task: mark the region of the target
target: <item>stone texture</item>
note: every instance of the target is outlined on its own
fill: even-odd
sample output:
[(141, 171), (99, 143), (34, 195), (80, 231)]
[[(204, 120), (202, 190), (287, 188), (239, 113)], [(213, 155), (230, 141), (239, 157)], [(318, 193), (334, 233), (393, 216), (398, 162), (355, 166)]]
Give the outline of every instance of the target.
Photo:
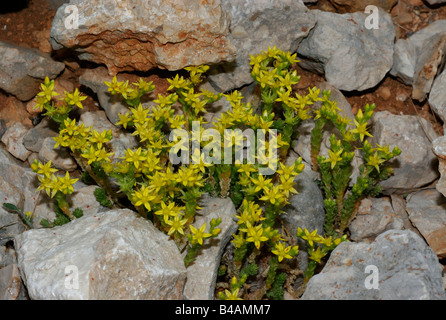
[(38, 50), (21, 47), (11, 44), (0, 42), (0, 87), (7, 92), (14, 95), (20, 100), (25, 101), (32, 99), (39, 90), (40, 83), (47, 75), (50, 79), (54, 79), (66, 66), (62, 63), (54, 61), (51, 57), (40, 52)]
[[(306, 228), (312, 231), (316, 229), (318, 230), (318, 234), (323, 234), (324, 230), (323, 226), (325, 217), (325, 213), (322, 193), (316, 182), (312, 173), (305, 170), (305, 171), (295, 177), (295, 188), (298, 194), (292, 194), (289, 199), (290, 204), (283, 209), (286, 213), (279, 216), (284, 225), (288, 229), (289, 234), (294, 235), (299, 227), (303, 229)], [(286, 161), (287, 165), (292, 165), (299, 156), (290, 149), (290, 154)], [(307, 169), (309, 169), (309, 165), (306, 165)]]
[(8, 197), (8, 202), (12, 203), (23, 210), (24, 212), (33, 210), (38, 201), (38, 194), (35, 190), (39, 187), (39, 182), (35, 173), (29, 168), (28, 164), (24, 164), (11, 156), (7, 151), (0, 147), (0, 175), (7, 184), (6, 184), (5, 190), (9, 190), (17, 195), (18, 198), (14, 197)]
[(8, 128), (5, 133), (2, 137), (1, 140), (5, 145), (8, 151), (15, 157), (20, 160), (25, 161), (31, 152), (25, 148), (23, 144), (23, 139), (28, 131), (26, 127), (19, 122), (17, 122)]
[(446, 85), (446, 70), (442, 71), (435, 79), (432, 86), (429, 96), (429, 105), (433, 111), (437, 114), (444, 123), (446, 123), (446, 89), (445, 91)]
[(24, 295), (24, 289), (21, 281), (20, 274), (17, 264), (11, 264), (4, 268), (0, 269), (0, 300), (22, 300)]
[(2, 108), (0, 108), (0, 117), (5, 123), (7, 127), (12, 125), (17, 122), (21, 123), (27, 127), (32, 127), (32, 122), (30, 119), (30, 114), (26, 110), (23, 103), (14, 96), (10, 96), (5, 98), (6, 102), (2, 103)]
[(30, 151), (37, 152), (37, 153), (41, 150), (44, 140), (49, 137), (56, 137), (58, 134), (58, 126), (56, 122), (51, 121), (45, 116), (40, 123), (34, 127), (29, 130), (28, 131), (23, 138), (23, 146)]
[(195, 221), (193, 225), (199, 229), (205, 222), (208, 231), (211, 219), (221, 218), (222, 222), (219, 226), (221, 232), (218, 237), (212, 239), (209, 244), (205, 244), (200, 250), (196, 259), (187, 269), (187, 279), (183, 293), (185, 299), (192, 300), (214, 300), (215, 286), (219, 267), (221, 261), (221, 257), (226, 246), (231, 239), (233, 233), (237, 232), (237, 224), (234, 217), (236, 211), (232, 200), (228, 198), (224, 199), (214, 198), (206, 198), (199, 204), (203, 209), (198, 212)]
[(384, 197), (382, 198), (367, 198), (362, 200), (355, 218), (350, 224), (349, 229), (351, 233), (350, 238), (354, 241), (362, 241), (366, 240), (368, 242), (374, 240), (377, 236), (385, 231), (393, 229), (400, 230), (404, 229), (404, 220), (396, 214), (392, 206), (392, 204), (389, 198)]
[[(3, 209), (3, 205), (0, 205), (0, 245), (3, 245), (9, 241), (13, 239), (14, 236), (19, 234), (25, 230), (24, 226), (18, 214), (12, 213)], [(2, 177), (0, 175), (0, 198), (1, 200), (0, 204), (7, 203), (11, 203), (19, 207), (23, 207), (24, 201), (23, 195), (19, 189), (14, 185), (8, 182)]]
[[(86, 86), (93, 90), (97, 95), (98, 100), (100, 105), (104, 110), (106, 114), (108, 119), (115, 125), (120, 119), (118, 114), (124, 114), (129, 111), (129, 108), (123, 99), (120, 95), (113, 95), (108, 91), (108, 87), (105, 85), (104, 81), (111, 81), (112, 79), (105, 68), (99, 68), (95, 69), (88, 69), (80, 76), (79, 81), (81, 84)], [(119, 76), (118, 81), (124, 81)]]
[(440, 136), (432, 142), (432, 149), (434, 153), (437, 157), (439, 161), (438, 169), (440, 174), (440, 178), (437, 182), (436, 185), (436, 189), (445, 196), (446, 196), (446, 136)]
[[(389, 230), (377, 237), (375, 241), (370, 244), (363, 243), (343, 242), (333, 251), (327, 263), (321, 272), (310, 279), (301, 300), (432, 300), (445, 299), (442, 277), (442, 268), (436, 256), (432, 250), (421, 238), (411, 231)], [(378, 289), (366, 289), (366, 283), (370, 283), (367, 278), (373, 275), (365, 272), (366, 267), (372, 265), (377, 267)]]
[(434, 252), (440, 257), (446, 257), (446, 198), (435, 189), (428, 189), (410, 194), (407, 198), (407, 204), (406, 209), (409, 214), (409, 218), (413, 225), (418, 229)]
[(69, 3), (71, 1), (67, 0), (45, 0), (49, 3), (50, 7), (54, 10), (58, 9), (61, 5), (65, 3)]
[(300, 42), (314, 26), (316, 21), (311, 11), (306, 8), (303, 4), (293, 0), (222, 0), (222, 8), (231, 18), (230, 33), (228, 37), (235, 48), (236, 56), (235, 61), (218, 65), (208, 71), (209, 80), (217, 91), (224, 92), (241, 87), (254, 81), (250, 74), (251, 68), (249, 64), (251, 55), (256, 55), (273, 46), (285, 51), (295, 52)]
[(372, 129), (371, 133), (373, 137), (371, 140), (372, 145), (380, 144), (381, 146), (388, 145), (391, 151), (396, 145), (401, 149), (402, 153), (389, 163), (394, 169), (394, 175), (388, 179), (380, 183), (386, 193), (398, 192), (403, 193), (428, 184), (433, 181), (438, 177), (438, 162), (432, 151), (430, 139), (433, 140), (438, 136), (433, 129), (431, 124), (421, 117), (405, 115), (394, 115), (386, 111), (375, 113), (372, 118)]
[(341, 0), (330, 0), (331, 3), (337, 8), (339, 12), (351, 12), (364, 11), (368, 5), (373, 5), (381, 8), (389, 12), (399, 0)]
[(222, 9), (220, 0), (204, 1), (193, 0), (185, 2), (181, 1), (173, 1), (163, 2), (152, 0), (132, 0), (132, 5), (118, 0), (84, 0), (75, 2), (79, 15), (79, 28), (65, 28), (65, 21), (68, 16), (65, 12), (66, 4), (62, 5), (58, 10), (53, 21), (51, 32), (51, 42), (54, 50), (58, 50), (64, 47), (73, 48), (80, 53), (79, 58), (101, 64), (105, 64), (112, 75), (122, 71), (146, 71), (156, 67), (172, 70), (177, 70), (190, 65), (210, 64), (234, 59), (234, 49), (227, 38), (229, 30), (229, 18)]
[(419, 101), (424, 101), (431, 89), (434, 79), (439, 71), (441, 70), (446, 53), (446, 33), (442, 33), (431, 37), (424, 44), (423, 49), (419, 55), (416, 63), (413, 83), (412, 98)]
[[(438, 48), (432, 45), (434, 42), (439, 40), (446, 31), (446, 20), (438, 20), (429, 24), (429, 25), (413, 34), (409, 37), (405, 39), (399, 38), (395, 44), (394, 59), (394, 63), (390, 72), (394, 76), (400, 78), (405, 84), (412, 85), (415, 77), (416, 70), (422, 71), (426, 61), (432, 58), (434, 63), (439, 52)], [(432, 68), (425, 68), (427, 72), (432, 75), (434, 71)], [(420, 58), (423, 53), (424, 59)], [(437, 65), (434, 70), (437, 71)]]
[(390, 15), (379, 8), (379, 15), (380, 21), (378, 29), (367, 29), (364, 24), (368, 14), (361, 12), (345, 14), (340, 14), (316, 10), (312, 10), (317, 19), (316, 27), (310, 31), (309, 35), (300, 43), (297, 53), (304, 58), (300, 65), (315, 72), (325, 73), (326, 81), (340, 90), (351, 91), (360, 91), (375, 87), (385, 76), (392, 66), (394, 45), (395, 31)]
[[(18, 262), (22, 278), (27, 287), (30, 299), (59, 299), (128, 300), (145, 299), (154, 300), (183, 298), (182, 292), (186, 276), (186, 270), (180, 254), (176, 246), (168, 237), (154, 227), (152, 223), (140, 217), (135, 213), (127, 209), (110, 211), (80, 218), (63, 226), (50, 229), (36, 229), (25, 232), (15, 240)], [(69, 266), (77, 266), (79, 289), (67, 286), (66, 277), (73, 274), (65, 269)], [(67, 284), (73, 285), (74, 281)]]
[(44, 163), (51, 161), (54, 168), (71, 172), (77, 168), (77, 163), (70, 154), (68, 150), (70, 150), (60, 146), (54, 148), (56, 141), (52, 137), (48, 137), (43, 140), (41, 148), (38, 155), (39, 160)]

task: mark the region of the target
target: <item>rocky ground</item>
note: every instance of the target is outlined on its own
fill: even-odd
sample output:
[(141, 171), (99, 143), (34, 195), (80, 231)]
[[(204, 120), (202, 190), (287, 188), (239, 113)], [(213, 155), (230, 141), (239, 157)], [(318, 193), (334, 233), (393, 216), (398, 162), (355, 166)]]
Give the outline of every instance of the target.
[[(35, 175), (28, 166), (34, 159), (51, 160), (58, 169), (70, 171), (74, 177), (81, 177), (75, 160), (64, 150), (54, 149), (56, 129), (34, 110), (36, 93), (46, 75), (55, 80), (57, 92), (72, 91), (77, 88), (88, 97), (78, 117), (80, 121), (99, 130), (112, 129), (115, 140), (113, 150), (118, 153), (137, 144), (131, 135), (113, 125), (126, 107), (118, 100), (111, 99), (104, 84), (117, 71), (120, 79), (134, 80), (141, 76), (157, 85), (155, 94), (166, 92), (173, 71), (192, 64), (215, 64), (204, 86), (215, 91), (241, 90), (248, 102), (258, 102), (249, 72), (249, 56), (276, 44), (281, 49), (299, 53), (301, 61), (296, 67), (302, 79), (293, 89), (302, 94), (315, 85), (323, 89), (329, 89), (343, 111), (352, 116), (367, 103), (375, 103), (377, 107), (372, 122), (373, 143), (400, 147), (402, 153), (394, 163), (395, 175), (382, 183), (385, 192), (380, 197), (364, 199), (349, 229), (349, 242), (343, 243), (334, 251), (322, 270), (310, 281), (301, 299), (445, 299), (444, 268), (446, 264), (446, 143), (443, 124), (446, 118), (446, 6), (439, 1), (395, 0), (354, 1), (342, 0), (293, 1), (258, 0), (254, 6), (247, 0), (220, 1), (193, 11), (180, 7), (123, 8), (116, 0), (106, 9), (99, 0), (77, 1), (83, 24), (90, 28), (67, 30), (64, 24), (65, 12), (56, 8), (66, 1), (30, 0), (0, 10), (0, 199), (35, 213), (34, 229), (29, 231), (16, 214), (0, 209), (0, 299), (213, 299), (219, 287), (217, 269), (237, 224), (232, 220), (236, 209), (229, 199), (203, 198), (202, 223), (218, 216), (223, 217), (222, 232), (213, 246), (203, 250), (196, 263), (186, 269), (178, 251), (160, 231), (128, 210), (109, 210), (98, 203), (93, 194), (95, 187), (78, 182), (72, 200), (73, 206), (83, 209), (85, 217), (56, 229), (42, 229), (39, 220), (54, 217), (51, 201), (43, 194), (38, 195)], [(316, 182), (317, 174), (307, 168), (297, 179), (300, 193), (292, 197), (283, 222), (287, 228), (323, 229), (324, 211), (322, 195)], [(300, 137), (294, 141), (289, 161), (301, 157), (310, 164), (308, 132), (314, 124), (309, 121), (302, 125)], [(365, 29), (365, 7), (369, 4), (379, 5), (379, 29)], [(364, 284), (367, 266), (376, 266), (379, 271), (379, 290), (367, 289)], [(70, 266), (77, 266), (80, 287), (68, 289), (63, 279), (71, 276)], [(174, 16), (172, 25), (162, 17), (167, 14)], [(161, 17), (147, 23), (145, 16)], [(304, 256), (298, 264), (303, 269), (306, 263)], [(297, 298), (286, 293), (288, 299)]]

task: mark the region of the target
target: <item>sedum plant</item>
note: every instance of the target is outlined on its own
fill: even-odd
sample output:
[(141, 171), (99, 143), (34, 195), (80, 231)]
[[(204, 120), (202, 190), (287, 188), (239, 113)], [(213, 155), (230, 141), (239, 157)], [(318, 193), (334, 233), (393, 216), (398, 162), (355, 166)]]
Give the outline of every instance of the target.
[[(184, 256), (185, 266), (192, 264), (204, 243), (220, 234), (220, 218), (214, 219), (207, 225), (195, 226), (195, 219), (203, 193), (216, 197), (229, 197), (235, 205), (238, 228), (232, 239), (233, 258), (221, 264), (219, 276), (227, 280), (225, 290), (217, 294), (221, 299), (262, 298), (283, 299), (283, 287), (290, 288), (297, 274), (288, 263), (300, 253), (295, 239), (301, 239), (306, 242), (310, 260), (308, 268), (305, 272), (305, 284), (311, 277), (321, 260), (347, 237), (343, 233), (361, 196), (379, 192), (377, 182), (387, 177), (392, 171), (383, 164), (398, 154), (398, 148), (391, 152), (385, 147), (372, 148), (363, 137), (369, 133), (364, 129), (373, 109), (369, 106), (355, 117), (356, 130), (347, 129), (350, 120), (340, 117), (334, 101), (329, 101), (329, 92), (324, 92), (321, 99), (319, 89), (313, 87), (304, 96), (293, 93), (293, 87), (301, 79), (292, 67), (297, 61), (296, 56), (273, 47), (251, 58), (252, 76), (258, 85), (262, 101), (259, 107), (244, 102), (239, 91), (218, 94), (198, 88), (209, 66), (192, 66), (184, 69), (190, 73), (188, 77), (178, 76), (168, 79), (170, 85), (166, 94), (160, 94), (152, 101), (156, 104), (151, 107), (144, 106), (142, 98), (154, 90), (154, 84), (141, 79), (137, 82), (118, 81), (116, 76), (106, 84), (111, 94), (120, 96), (129, 106), (128, 112), (119, 115), (119, 120), (116, 124), (137, 138), (139, 146), (127, 150), (120, 156), (115, 154), (110, 143), (113, 138), (111, 130), (99, 132), (92, 127), (87, 127), (70, 116), (73, 107), (82, 108), (84, 98), (77, 89), (72, 93), (66, 93), (57, 101), (53, 82), (46, 78), (38, 97), (38, 108), (59, 125), (59, 135), (54, 138), (57, 146), (68, 148), (82, 170), (82, 178), (100, 186), (95, 191), (95, 198), (106, 207), (132, 207), (173, 239)], [(316, 234), (317, 230), (298, 229), (293, 238), (281, 226), (279, 217), (289, 203), (289, 197), (298, 192), (293, 181), (305, 168), (301, 158), (290, 164), (285, 163), (290, 146), (302, 121), (314, 117), (316, 125), (311, 138), (313, 168), (320, 169), (327, 213), (326, 238)], [(50, 163), (34, 162), (31, 167), (39, 174), (40, 188), (52, 197), (63, 214), (70, 219), (76, 214), (67, 207), (66, 196), (72, 192), (74, 180), (67, 173), (64, 178), (56, 178)], [(342, 135), (340, 141), (332, 135), (330, 155), (327, 159), (319, 154), (323, 131), (328, 122), (332, 122)], [(361, 174), (352, 190), (347, 190), (351, 171), (351, 160), (355, 149), (362, 150), (366, 163), (361, 168)], [(206, 108), (224, 97), (230, 105), (229, 110), (218, 115), (217, 119), (210, 124), (205, 121)], [(256, 290), (249, 287), (254, 278), (260, 285)], [(294, 275), (287, 279), (287, 272)], [(358, 137), (363, 144), (358, 146)]]
[[(327, 234), (333, 235), (343, 234), (345, 230), (353, 219), (362, 198), (369, 195), (376, 196), (383, 190), (378, 182), (388, 179), (393, 172), (392, 168), (388, 165), (388, 161), (402, 153), (397, 146), (391, 152), (388, 146), (378, 146), (373, 148), (370, 143), (365, 137), (371, 135), (367, 130), (368, 122), (372, 117), (375, 106), (367, 104), (364, 108), (364, 113), (360, 108), (351, 126), (351, 120), (342, 116), (335, 102), (329, 100), (330, 92), (324, 91), (321, 99), (321, 107), (315, 111), (315, 126), (311, 133), (311, 151), (313, 168), (319, 170), (321, 174), (321, 187), (325, 197), (324, 202), (326, 210), (326, 215), (324, 227)], [(320, 150), (324, 129), (329, 123), (333, 125), (339, 135), (339, 139), (334, 133), (329, 138), (330, 146), (328, 158), (320, 155)], [(349, 186), (353, 170), (352, 161), (355, 156), (355, 151), (359, 153), (363, 161), (359, 168), (359, 174), (351, 189)]]

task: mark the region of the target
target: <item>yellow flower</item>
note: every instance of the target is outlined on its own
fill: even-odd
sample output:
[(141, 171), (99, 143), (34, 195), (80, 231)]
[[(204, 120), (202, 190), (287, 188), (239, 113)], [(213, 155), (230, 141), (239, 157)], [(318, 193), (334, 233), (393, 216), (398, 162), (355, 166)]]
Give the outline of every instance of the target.
[(137, 170), (138, 169), (141, 161), (143, 161), (147, 158), (145, 156), (141, 154), (142, 152), (142, 150), (140, 146), (136, 151), (132, 151), (131, 149), (127, 149), (125, 152), (124, 160), (129, 163), (133, 163), (133, 164)]
[(252, 227), (249, 223), (247, 232), (249, 237), (245, 240), (249, 242), (254, 242), (256, 248), (259, 249), (261, 241), (262, 242), (268, 241), (267, 237), (263, 235), (264, 230), (261, 224), (255, 227)]
[(265, 179), (263, 175), (259, 174), (259, 176), (257, 179), (251, 178), (252, 182), (256, 185), (255, 192), (257, 192), (266, 188), (268, 188), (272, 185), (271, 184), (272, 179)]
[(79, 179), (71, 179), (69, 174), (67, 171), (66, 174), (63, 178), (60, 178), (59, 176), (58, 181), (60, 181), (60, 191), (61, 191), (65, 194), (70, 194), (74, 191), (73, 184)]
[(379, 158), (378, 154), (376, 151), (374, 154), (369, 157), (369, 161), (365, 164), (375, 167), (378, 172), (380, 172), (380, 170), (379, 165), (385, 161), (385, 160)]
[(121, 125), (126, 129), (129, 122), (131, 122), (133, 120), (128, 111), (124, 114), (118, 114), (118, 115), (120, 119), (116, 124), (117, 126)]
[(304, 234), (304, 235), (300, 237), (305, 240), (309, 243), (310, 246), (313, 246), (314, 244), (314, 242), (318, 242), (322, 239), (321, 238), (318, 234), (317, 236), (317, 229), (310, 233), (305, 227)]
[(51, 100), (53, 96), (57, 96), (59, 95), (58, 93), (53, 91), (55, 85), (53, 80), (50, 81), (48, 77), (46, 77), (44, 81), (45, 82), (41, 84), (41, 87), (42, 91), (38, 93), (38, 96), (45, 97), (46, 100), (49, 101)]
[(46, 177), (52, 176), (50, 175), (58, 171), (57, 169), (51, 168), (51, 160), (44, 165), (43, 164), (39, 162), (38, 165), (37, 173), (39, 174), (43, 174)]
[(74, 92), (72, 94), (65, 91), (65, 96), (64, 100), (67, 104), (71, 105), (75, 105), (81, 109), (83, 109), (82, 101), (88, 98), (86, 97), (88, 96), (80, 96), (79, 90), (76, 88)]
[(150, 202), (155, 199), (155, 197), (147, 186), (142, 186), (139, 191), (134, 191), (132, 197), (133, 195), (133, 201), (135, 202), (135, 206), (139, 206), (144, 205), (144, 206), (148, 211), (152, 211), (151, 210)]
[(170, 235), (175, 232), (177, 232), (183, 235), (184, 235), (183, 226), (186, 224), (187, 220), (188, 219), (184, 219), (180, 220), (180, 216), (179, 215), (175, 216), (173, 220), (169, 220), (165, 223), (172, 227), (168, 230), (168, 235)]
[(293, 258), (292, 257), (289, 253), (290, 249), (291, 251), (291, 246), (285, 247), (285, 246), (282, 242), (278, 242), (275, 246), (275, 249), (271, 251), (273, 253), (278, 256), (278, 261), (281, 262), (284, 258), (289, 259)]
[(259, 199), (263, 201), (268, 201), (272, 204), (274, 205), (277, 202), (281, 203), (284, 199), (284, 195), (281, 191), (279, 186), (274, 186), (270, 188), (269, 187), (265, 187), (264, 190), (264, 196), (263, 196)]
[(239, 288), (236, 289), (232, 291), (232, 292), (227, 289), (225, 289), (225, 294), (224, 299), (227, 300), (244, 300), (238, 297), (239, 293)]
[(204, 223), (199, 229), (195, 228), (192, 224), (190, 227), (192, 234), (193, 234), (192, 239), (192, 244), (196, 243), (197, 242), (201, 245), (203, 245), (203, 239), (205, 239), (213, 236), (209, 233), (205, 233), (206, 223)]
[(313, 250), (310, 255), (310, 259), (311, 259), (319, 263), (321, 262), (321, 260), (325, 255), (325, 253), (321, 252), (321, 248), (319, 246), (315, 251)]
[(329, 154), (329, 158), (322, 162), (325, 163), (330, 162), (331, 164), (331, 169), (333, 169), (339, 161), (341, 161), (343, 158), (340, 156), (343, 151), (343, 149), (338, 150), (340, 151), (334, 152), (332, 150), (328, 150)]
[(182, 76), (180, 78), (178, 74), (176, 74), (176, 76), (172, 79), (167, 79), (167, 80), (170, 84), (170, 85), (167, 90), (168, 91), (169, 91), (175, 88), (178, 89), (182, 89), (186, 88), (189, 84)]

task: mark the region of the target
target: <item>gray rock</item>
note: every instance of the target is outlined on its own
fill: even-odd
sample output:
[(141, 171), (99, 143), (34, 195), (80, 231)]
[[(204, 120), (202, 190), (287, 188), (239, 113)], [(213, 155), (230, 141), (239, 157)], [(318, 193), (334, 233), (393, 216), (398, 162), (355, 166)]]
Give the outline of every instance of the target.
[[(323, 198), (321, 191), (314, 179), (315, 175), (307, 171), (303, 171), (302, 173), (295, 177), (295, 188), (298, 194), (292, 194), (289, 199), (290, 204), (283, 209), (287, 214), (283, 214), (279, 217), (290, 234), (295, 235), (298, 227), (312, 231), (317, 229), (319, 234), (323, 235), (324, 231), (323, 225), (325, 218), (325, 214)], [(290, 154), (286, 162), (287, 165), (292, 165), (298, 157), (291, 149)], [(309, 165), (306, 165), (307, 168), (309, 169)]]
[[(291, 203), (284, 208), (285, 213), (278, 216), (281, 222), (291, 237), (296, 240), (300, 250), (297, 258), (299, 269), (304, 270), (307, 268), (309, 257), (307, 253), (305, 241), (296, 238), (297, 228), (307, 229), (311, 232), (317, 230), (318, 235), (324, 235), (325, 208), (321, 191), (316, 182), (317, 175), (306, 162), (304, 171), (294, 178), (295, 188), (298, 194), (291, 194), (288, 201)], [(300, 157), (292, 150), (290, 150), (286, 161), (286, 165), (291, 165)]]
[[(311, 278), (303, 295), (302, 300), (390, 300), (432, 300), (445, 299), (442, 277), (442, 269), (437, 257), (421, 238), (411, 231), (407, 230), (389, 230), (377, 237), (373, 243), (369, 244), (363, 243), (343, 242), (333, 251), (327, 263), (321, 272)], [(368, 286), (377, 283), (378, 289)], [(365, 268), (372, 265), (371, 270)]]
[(77, 163), (69, 153), (66, 148), (59, 146), (55, 148), (56, 141), (52, 137), (48, 137), (43, 140), (41, 148), (38, 157), (40, 161), (45, 163), (51, 161), (54, 168), (58, 169), (73, 172), (77, 167)]
[(391, 194), (390, 197), (391, 197), (391, 201), (392, 207), (396, 216), (398, 217), (398, 219), (402, 221), (403, 225), (402, 231), (403, 230), (410, 230), (417, 234), (418, 236), (423, 237), (417, 228), (414, 227), (409, 218), (408, 213), (406, 209), (406, 200), (402, 196), (395, 194)]
[(20, 160), (25, 161), (31, 152), (25, 148), (23, 144), (23, 139), (29, 129), (22, 124), (18, 122), (16, 122), (6, 130), (5, 134), (2, 136), (1, 140), (5, 145), (8, 151), (15, 157)]
[(424, 101), (428, 93), (430, 92), (433, 81), (437, 74), (442, 69), (444, 58), (446, 55), (446, 33), (442, 33), (431, 37), (424, 44), (423, 49), (419, 55), (416, 63), (413, 83), (412, 98), (419, 101)]
[(446, 257), (446, 198), (435, 189), (426, 189), (410, 194), (407, 198), (407, 202), (406, 209), (409, 215), (409, 218), (413, 225), (418, 229), (434, 252), (440, 257)]
[(186, 270), (180, 254), (174, 243), (164, 234), (154, 227), (152, 223), (140, 217), (135, 213), (127, 209), (110, 211), (80, 218), (63, 226), (50, 229), (36, 229), (28, 231), (15, 239), (19, 268), (31, 299), (60, 299), (125, 300), (148, 299), (152, 300), (165, 299), (182, 299), (182, 293), (186, 275)]
[(29, 211), (33, 211), (37, 204), (39, 199), (37, 190), (39, 183), (36, 173), (32, 172), (28, 165), (25, 166), (24, 164), (10, 156), (9, 153), (0, 147), (0, 175), (7, 183), (5, 188), (11, 190), (10, 192), (16, 193), (18, 198), (10, 197), (8, 202), (12, 203), (23, 210), (23, 212)]
[(3, 268), (9, 265), (16, 263), (17, 259), (16, 257), (15, 250), (12, 248), (8, 246), (0, 246), (0, 268)]
[(59, 75), (66, 66), (62, 63), (54, 61), (50, 56), (42, 53), (35, 49), (24, 48), (11, 44), (0, 42), (0, 88), (16, 96), (19, 100), (26, 101), (31, 99), (37, 94), (41, 82), (47, 76), (52, 79)]
[(200, 250), (196, 259), (187, 269), (187, 279), (183, 293), (185, 299), (192, 300), (214, 300), (215, 285), (222, 255), (226, 246), (231, 239), (232, 234), (236, 232), (238, 227), (234, 218), (236, 211), (232, 200), (228, 198), (224, 199), (212, 198), (207, 198), (199, 204), (203, 209), (198, 212), (195, 221), (193, 225), (197, 228), (201, 227), (205, 222), (208, 231), (211, 219), (221, 218), (222, 222), (218, 227), (221, 231), (218, 237), (212, 239), (209, 244), (205, 244)]
[(441, 136), (437, 138), (432, 142), (432, 149), (434, 153), (437, 157), (439, 161), (438, 170), (440, 174), (440, 178), (437, 182), (435, 186), (437, 190), (445, 196), (446, 196), (446, 136)]
[(233, 60), (234, 49), (227, 37), (229, 30), (229, 16), (222, 10), (220, 0), (205, 2), (195, 0), (184, 2), (131, 0), (132, 5), (127, 5), (118, 0), (78, 0), (70, 4), (75, 4), (79, 15), (78, 26), (72, 24), (66, 27), (66, 21), (68, 16), (65, 12), (67, 5), (63, 5), (58, 9), (52, 24), (51, 35), (51, 42), (53, 49), (58, 50), (64, 47), (73, 48), (80, 53), (79, 58), (101, 64), (105, 64), (111, 74), (116, 74), (121, 71), (146, 71), (156, 67), (171, 70), (178, 70), (191, 65), (209, 64)]
[(430, 140), (434, 140), (438, 136), (434, 130), (431, 124), (421, 117), (405, 115), (394, 115), (388, 112), (375, 112), (372, 118), (372, 128), (371, 133), (374, 137), (370, 140), (373, 145), (379, 144), (380, 146), (389, 145), (390, 150), (397, 146), (401, 149), (402, 153), (389, 163), (394, 169), (394, 175), (388, 179), (379, 183), (387, 194), (394, 191), (400, 193), (404, 193), (416, 188), (426, 185), (435, 180), (438, 176), (438, 162), (432, 151)]
[[(93, 90), (97, 95), (100, 106), (103, 108), (109, 120), (115, 125), (120, 119), (118, 114), (124, 114), (129, 111), (129, 109), (123, 98), (118, 95), (113, 95), (108, 91), (108, 87), (105, 85), (104, 81), (110, 81), (113, 79), (109, 75), (106, 69), (101, 67), (96, 69), (89, 69), (85, 71), (79, 79), (79, 82)], [(122, 81), (122, 80), (118, 78), (118, 81)]]
[(300, 42), (314, 26), (316, 21), (311, 11), (302, 4), (296, 1), (288, 0), (277, 1), (271, 0), (222, 0), (222, 7), (231, 17), (230, 33), (228, 37), (236, 49), (236, 56), (235, 61), (218, 65), (208, 72), (209, 80), (217, 91), (224, 92), (241, 87), (254, 81), (251, 76), (250, 55), (256, 55), (274, 46), (285, 51), (295, 52)]
[(23, 144), (25, 148), (29, 150), (37, 153), (41, 150), (44, 139), (48, 137), (54, 137), (58, 135), (58, 129), (57, 124), (49, 120), (46, 116), (38, 125), (32, 128), (27, 132), (23, 138)]
[(377, 236), (385, 231), (393, 229), (398, 230), (402, 230), (404, 227), (404, 222), (402, 218), (395, 214), (395, 213), (389, 198), (367, 198), (362, 200), (355, 218), (351, 223), (349, 227), (351, 234), (351, 239), (354, 241), (364, 241), (369, 242), (375, 239)]
[(0, 269), (0, 300), (24, 300), (25, 295), (24, 290), (25, 292), (22, 282), (20, 278), (20, 273), (17, 264), (12, 264)]
[(425, 60), (418, 60), (422, 53), (424, 53), (425, 57), (432, 57), (436, 48), (430, 45), (433, 41), (446, 32), (446, 20), (438, 20), (433, 22), (426, 27), (418, 31), (406, 39), (398, 39), (395, 45), (394, 59), (394, 63), (390, 72), (390, 74), (399, 78), (407, 85), (412, 85), (414, 80), (415, 72), (424, 66)]
[(316, 10), (312, 10), (317, 20), (316, 26), (300, 44), (297, 51), (306, 61), (301, 62), (301, 66), (316, 72), (324, 71), (327, 82), (340, 90), (351, 91), (362, 91), (376, 86), (385, 76), (392, 66), (394, 46), (395, 30), (390, 15), (383, 10), (379, 8), (379, 19), (380, 23), (378, 29), (367, 29), (364, 24), (368, 14), (361, 12), (345, 14), (340, 14)]
[[(3, 245), (7, 242), (13, 239), (14, 236), (19, 234), (25, 230), (24, 226), (18, 214), (8, 212), (0, 204), (0, 245)], [(18, 189), (15, 185), (8, 182), (2, 177), (0, 175), (0, 195), (1, 203), (10, 203), (15, 205), (20, 208), (22, 208), (24, 204), (24, 197), (20, 189)]]
[(430, 92), (428, 101), (431, 108), (440, 118), (446, 124), (446, 89), (445, 91), (446, 85), (446, 69), (436, 77), (434, 81)]

